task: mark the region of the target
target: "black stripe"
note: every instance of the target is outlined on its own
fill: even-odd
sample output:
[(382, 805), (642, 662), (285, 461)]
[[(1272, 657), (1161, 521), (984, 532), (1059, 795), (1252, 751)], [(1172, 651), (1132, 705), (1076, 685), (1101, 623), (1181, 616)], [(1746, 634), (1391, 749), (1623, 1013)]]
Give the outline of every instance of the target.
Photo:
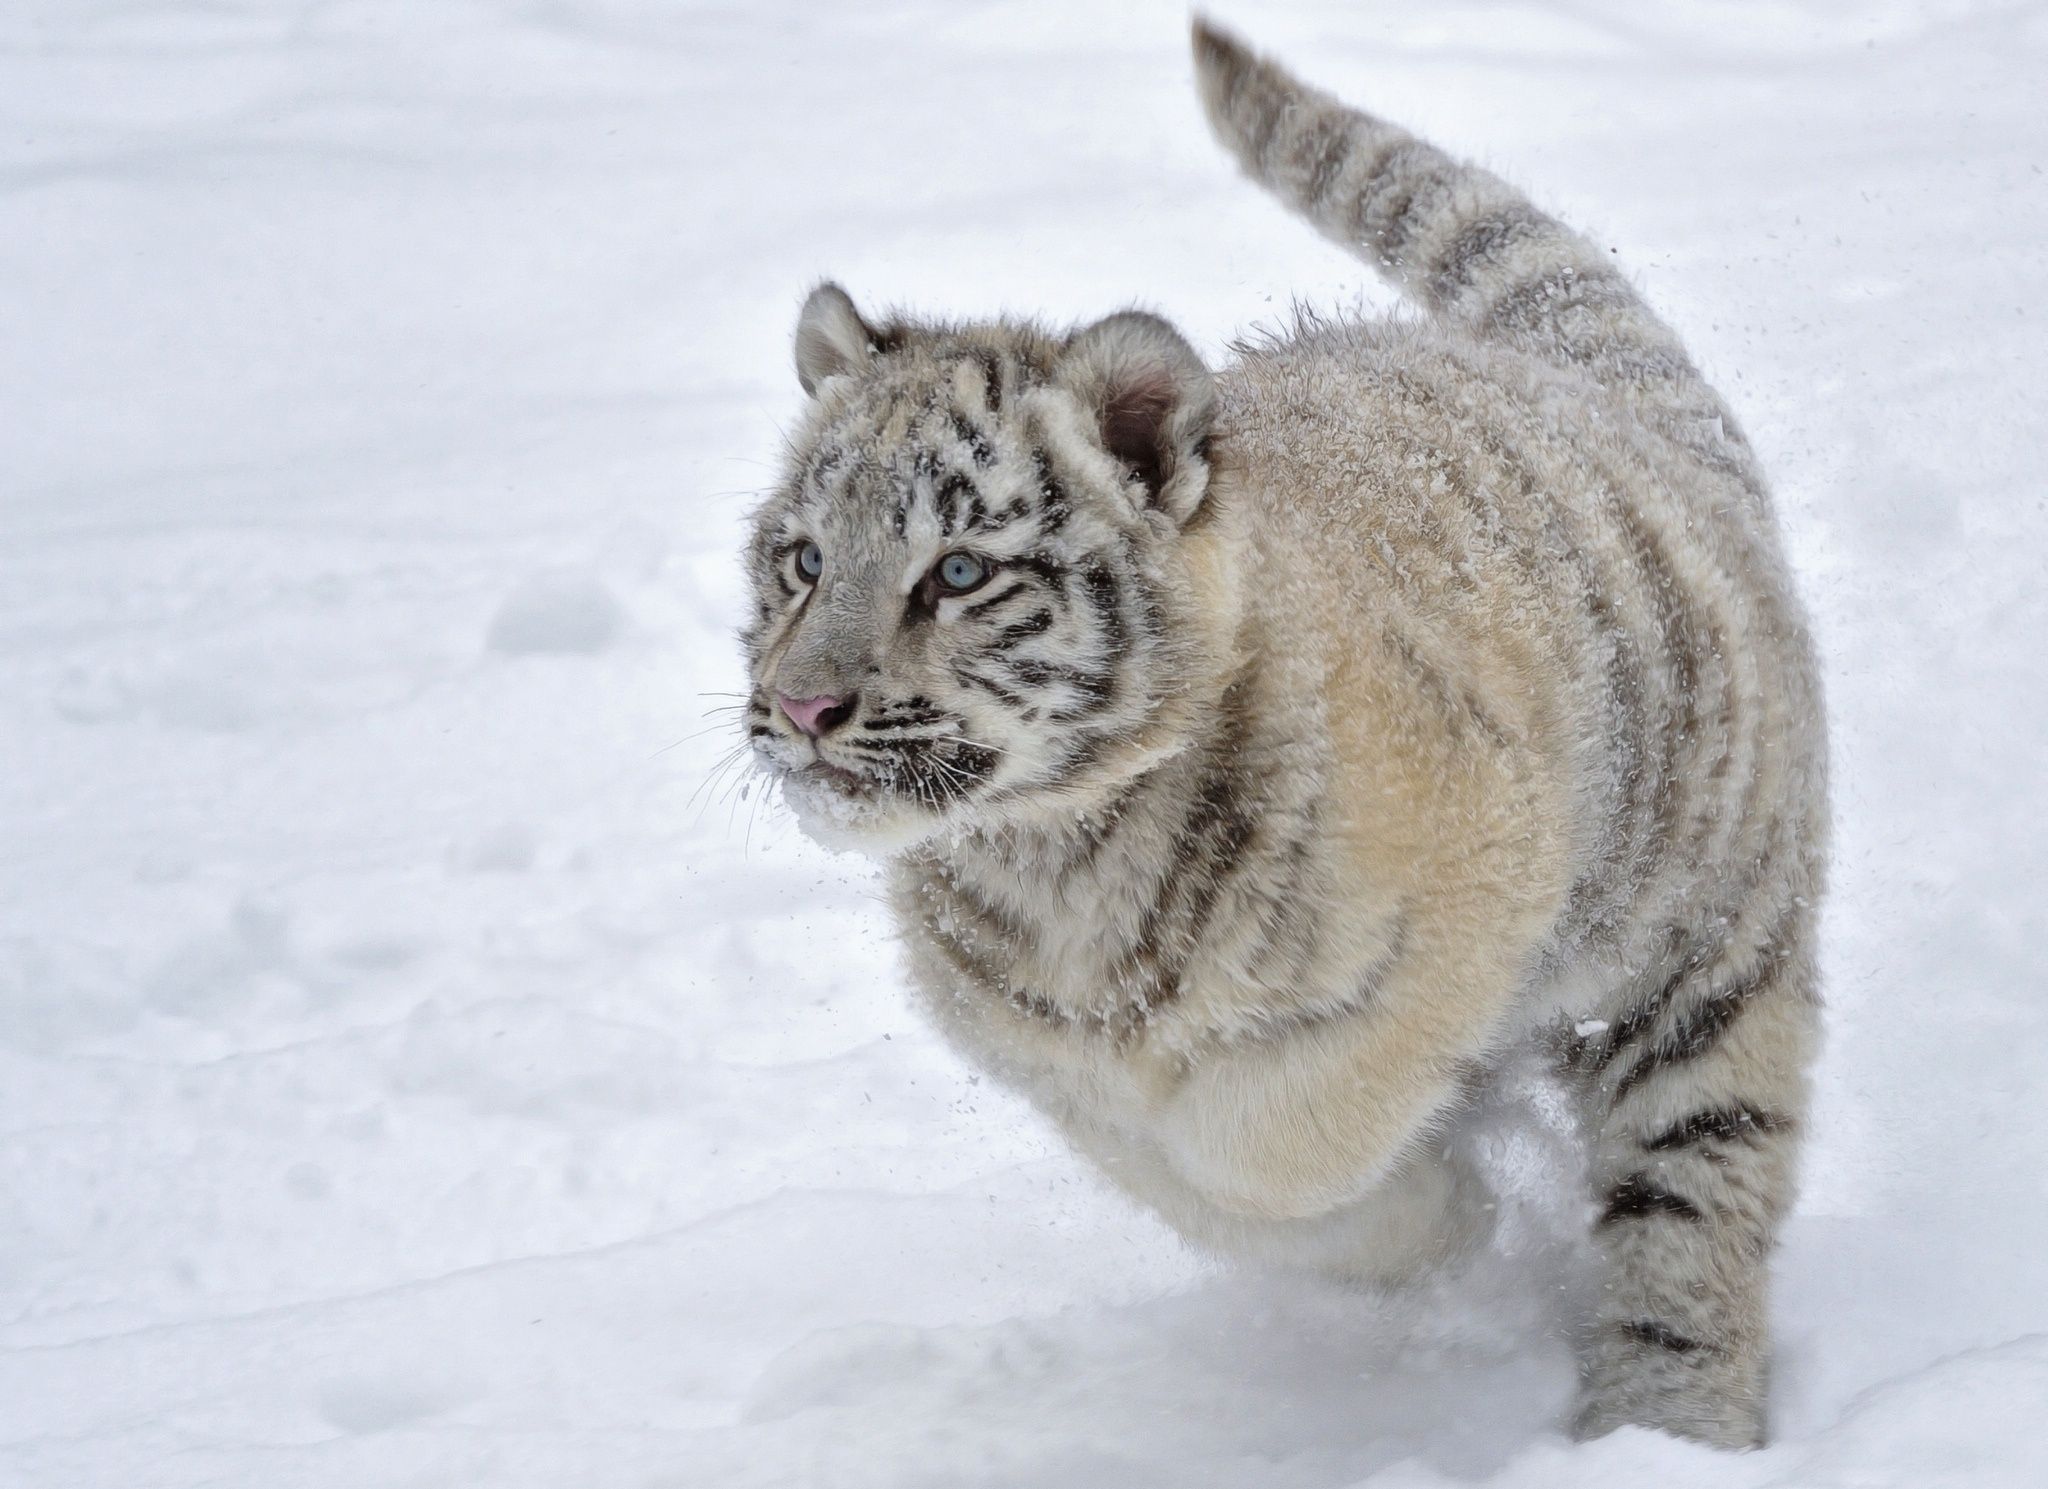
[(1397, 208), (1387, 216), (1377, 247), (1382, 258), (1390, 264), (1401, 266), (1407, 245), (1416, 234), (1431, 224), (1440, 211), (1440, 202), (1461, 183), (1465, 173), (1461, 167), (1443, 158), (1433, 147), (1423, 146), (1429, 156), (1409, 181)]
[(1639, 1058), (1617, 1085), (1610, 1104), (1616, 1105), (1640, 1084), (1670, 1066), (1690, 1062), (1712, 1050), (1771, 974), (1771, 968), (1763, 968), (1753, 977), (1705, 999), (1683, 1016), (1671, 1031)]
[(1081, 571), (1085, 595), (1105, 636), (1105, 650), (1113, 657), (1122, 652), (1128, 643), (1129, 633), (1121, 608), (1121, 588), (1115, 575), (1104, 564), (1092, 563)]
[(1318, 211), (1351, 155), (1351, 135), (1334, 119), (1322, 120), (1320, 129), (1297, 141), (1297, 158), (1294, 165), (1305, 179), (1302, 187), (1303, 199)]
[[(1796, 901), (1781, 906), (1767, 932), (1756, 938), (1753, 964), (1747, 976), (1720, 993), (1698, 999), (1630, 1070), (1616, 1086), (1613, 1105), (1664, 1066), (1696, 1059), (1714, 1046), (1750, 1000), (1772, 980), (1810, 918), (1805, 908)], [(1681, 933), (1672, 928), (1670, 954), (1678, 957), (1676, 967), (1657, 993), (1631, 1009), (1596, 1052), (1579, 1051), (1584, 1066), (1595, 1072), (1606, 1070), (1628, 1043), (1642, 1034), (1685, 996), (1689, 983), (1709, 978), (1726, 966), (1727, 928), (1723, 928), (1712, 943), (1681, 954)], [(1769, 851), (1750, 868), (1758, 880), (1770, 870)]]
[(860, 738), (847, 739), (842, 742), (844, 747), (853, 750), (884, 755), (903, 756), (929, 751), (934, 741), (930, 736), (892, 737), (878, 739)]
[(1616, 1331), (1633, 1342), (1673, 1353), (1688, 1353), (1707, 1347), (1659, 1322), (1652, 1320), (1632, 1320), (1615, 1325)]
[(1067, 569), (1050, 555), (1039, 550), (1011, 560), (1011, 565), (1030, 573), (1049, 586), (1063, 593)]
[(964, 514), (963, 496), (972, 496), (974, 488), (966, 479), (956, 474), (949, 474), (935, 493), (933, 505), (940, 522), (942, 536), (950, 538), (960, 525)]
[(1483, 331), (1557, 334), (1563, 312), (1580, 308), (1626, 309), (1645, 314), (1633, 290), (1619, 274), (1602, 266), (1585, 266), (1568, 262), (1546, 265), (1496, 298), (1485, 312)]
[[(1625, 492), (1642, 478), (1643, 471), (1617, 471), (1601, 466), (1597, 483), (1602, 504), (1623, 536), (1625, 561), (1588, 596), (1588, 620), (1610, 649), (1610, 695), (1618, 712), (1611, 740), (1614, 778), (1622, 784), (1621, 798), (1611, 818), (1600, 868), (1605, 898), (1618, 908), (1634, 901), (1645, 884), (1716, 819), (1702, 805), (1711, 785), (1697, 763), (1711, 747), (1701, 706), (1704, 659), (1716, 633), (1711, 616), (1681, 580), (1664, 541)], [(1640, 631), (1624, 621), (1615, 600), (1625, 594), (1642, 613)]]
[(1596, 635), (1604, 636), (1609, 648), (1608, 695), (1615, 709), (1614, 727), (1610, 735), (1611, 772), (1621, 786), (1621, 800), (1617, 803), (1608, 850), (1600, 871), (1611, 892), (1622, 901), (1633, 897), (1634, 876), (1624, 874), (1636, 845), (1637, 822), (1648, 806), (1650, 731), (1649, 703), (1644, 660), (1638, 642), (1624, 624), (1613, 602), (1603, 592), (1588, 596), (1589, 616)]
[[(1599, 696), (1606, 700), (1610, 752), (1628, 723), (1631, 698), (1639, 710), (1642, 686), (1639, 660), (1618, 638), (1613, 610), (1601, 598), (1606, 586), (1591, 556), (1598, 546), (1587, 537), (1583, 523), (1588, 514), (1548, 496), (1547, 483), (1530, 467), (1526, 453), (1516, 444), (1503, 442), (1494, 452), (1522, 510), (1534, 515), (1537, 524), (1536, 541), (1523, 554), (1536, 583), (1550, 584), (1557, 569), (1567, 572), (1584, 606), (1584, 641), (1574, 654), (1575, 670), (1602, 669)], [(1619, 808), (1606, 814), (1597, 841), (1596, 858), (1572, 884), (1558, 932), (1560, 946), (1579, 949), (1603, 933), (1611, 933), (1630, 907), (1616, 871), (1627, 846)], [(1615, 779), (1625, 779), (1625, 771), (1616, 768)]]
[(1242, 682), (1228, 688), (1217, 706), (1223, 718), (1192, 802), (1170, 852), (1152, 902), (1141, 921), (1135, 943), (1123, 961), (1120, 980), (1132, 992), (1142, 1012), (1177, 998), (1185, 969), (1229, 880), (1239, 871), (1257, 828), (1252, 805), (1240, 789), (1249, 783), (1243, 758), (1252, 733)]
[(1650, 833), (1641, 846), (1637, 868), (1638, 883), (1650, 877), (1673, 847), (1681, 804), (1679, 793), (1684, 776), (1679, 767), (1681, 750), (1698, 736), (1700, 721), (1699, 697), (1698, 618), (1665, 550), (1645, 524), (1641, 512), (1625, 500), (1618, 503), (1618, 516), (1652, 601), (1664, 659), (1671, 671), (1670, 694), (1665, 700), (1658, 739), (1659, 757), (1651, 769), (1653, 782)]
[(1497, 748), (1506, 749), (1512, 744), (1507, 733), (1470, 689), (1457, 685), (1445, 671), (1421, 653), (1412, 640), (1390, 624), (1384, 634), (1390, 646), (1415, 679), (1420, 689), (1436, 707), (1453, 736), (1463, 742), (1468, 723)]
[(1073, 873), (1089, 867), (1128, 817), (1138, 796), (1145, 790), (1152, 776), (1140, 776), (1137, 780), (1121, 790), (1096, 814), (1080, 818), (1075, 825), (1080, 841), (1075, 851), (1059, 868), (1062, 881)]
[[(1254, 972), (1263, 971), (1267, 961), (1284, 943), (1290, 954), (1286, 976), (1301, 977), (1318, 941), (1318, 924), (1302, 887), (1312, 860), (1311, 843), (1320, 837), (1320, 800), (1293, 813), (1293, 832), (1285, 837), (1286, 846), (1270, 857), (1282, 863), (1282, 878), (1274, 884), (1269, 876), (1261, 876), (1270, 887), (1263, 891), (1266, 908), (1256, 919), (1256, 936), (1243, 954), (1243, 965)], [(1405, 913), (1392, 936), (1397, 942), (1406, 936)], [(1378, 963), (1369, 975), (1376, 980), (1382, 969)]]
[(1606, 1206), (1597, 1223), (1604, 1228), (1625, 1221), (1667, 1215), (1693, 1222), (1705, 1220), (1702, 1212), (1689, 1200), (1659, 1185), (1646, 1174), (1639, 1172), (1627, 1176), (1608, 1192)]
[(1065, 487), (1053, 471), (1049, 455), (1042, 449), (1033, 449), (1032, 458), (1042, 505), (1040, 511), (1040, 529), (1047, 535), (1056, 534), (1063, 528), (1071, 514), (1071, 503)]
[(981, 675), (956, 666), (953, 670), (954, 675), (963, 683), (980, 688), (1004, 703), (1014, 708), (1025, 708), (1025, 700), (1020, 696), (1004, 688), (997, 683)]
[(1372, 1008), (1378, 1001), (1388, 974), (1401, 962), (1408, 930), (1405, 912), (1388, 933), (1388, 947), (1362, 972), (1358, 974), (1349, 991), (1337, 997), (1316, 1001), (1298, 1007), (1255, 1013), (1250, 1034), (1226, 1038), (1226, 1043), (1239, 1045), (1282, 1040), (1319, 1026), (1346, 1021)]
[(956, 411), (951, 414), (952, 427), (956, 435), (967, 445), (976, 467), (986, 469), (994, 463), (995, 457), (993, 449), (985, 436), (963, 415)]
[(1441, 159), (1441, 153), (1420, 140), (1408, 139), (1396, 141), (1367, 177), (1351, 212), (1353, 230), (1376, 250), (1382, 253), (1386, 232), (1410, 204), (1423, 176)]
[(973, 520), (973, 525), (983, 531), (992, 532), (1003, 530), (1015, 521), (1028, 515), (1031, 509), (1022, 499), (1014, 499), (999, 511), (991, 515), (984, 510), (979, 511)]
[(1066, 722), (1098, 710), (1115, 697), (1115, 678), (1113, 672), (1093, 673), (1083, 669), (1033, 658), (1014, 658), (1003, 661), (1009, 673), (1027, 686), (1042, 687), (1053, 684), (1065, 685), (1080, 694), (1084, 701), (1082, 709), (1061, 711), (1053, 716)]
[(966, 615), (976, 615), (1000, 605), (1026, 591), (1028, 586), (1020, 582), (1012, 584), (994, 596), (964, 607), (962, 613)]
[(851, 452), (843, 445), (830, 444), (821, 447), (814, 455), (803, 476), (804, 482), (814, 487), (821, 486), (826, 478), (848, 464)]
[(992, 350), (977, 347), (968, 354), (977, 363), (983, 374), (987, 408), (992, 413), (1000, 412), (1002, 402), (1002, 380), (1000, 359)]
[(1696, 1112), (1643, 1142), (1641, 1146), (1648, 1151), (1664, 1151), (1683, 1148), (1707, 1141), (1729, 1142), (1742, 1141), (1787, 1129), (1793, 1124), (1790, 1117), (1754, 1107), (1746, 1103), (1738, 1103), (1727, 1107)]
[(1430, 286), (1430, 295), (1439, 302), (1448, 301), (1469, 286), (1474, 275), (1520, 241), (1557, 228), (1554, 222), (1527, 202), (1508, 205), (1468, 222), (1459, 230), (1441, 256)]
[(1012, 649), (1026, 639), (1046, 632), (1053, 624), (1053, 612), (1048, 609), (1041, 609), (1022, 620), (1006, 626), (991, 643), (987, 650), (1000, 651)]
[[(1705, 961), (1698, 954), (1681, 958), (1676, 968), (1663, 982), (1655, 993), (1632, 1005), (1613, 1025), (1597, 1049), (1587, 1049), (1579, 1064), (1594, 1074), (1606, 1070), (1627, 1046), (1647, 1033), (1670, 1006), (1682, 986)], [(1681, 934), (1673, 930), (1673, 940)]]

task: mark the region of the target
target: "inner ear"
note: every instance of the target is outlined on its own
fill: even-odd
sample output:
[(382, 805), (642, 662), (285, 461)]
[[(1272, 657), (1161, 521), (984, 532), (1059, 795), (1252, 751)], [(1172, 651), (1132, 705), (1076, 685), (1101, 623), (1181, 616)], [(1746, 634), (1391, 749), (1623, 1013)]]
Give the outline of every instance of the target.
[(1176, 400), (1176, 388), (1171, 374), (1163, 366), (1139, 369), (1128, 382), (1109, 388), (1100, 415), (1101, 435), (1105, 448), (1138, 476), (1148, 492), (1156, 499), (1174, 465), (1163, 437)]
[(1093, 324), (1071, 337), (1059, 361), (1057, 379), (1094, 414), (1102, 447), (1134, 475), (1144, 488), (1147, 503), (1184, 521), (1199, 507), (1208, 479), (1203, 453), (1213, 418), (1214, 392), (1211, 374), (1185, 339), (1165, 320), (1141, 312), (1125, 312)]

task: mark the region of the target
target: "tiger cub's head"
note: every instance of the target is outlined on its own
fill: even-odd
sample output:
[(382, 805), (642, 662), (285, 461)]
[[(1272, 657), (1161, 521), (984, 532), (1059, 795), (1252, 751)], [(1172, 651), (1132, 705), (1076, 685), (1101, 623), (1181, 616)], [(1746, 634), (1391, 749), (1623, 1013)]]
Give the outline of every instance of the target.
[(748, 558), (755, 608), (742, 636), (752, 676), (746, 719), (752, 746), (813, 836), (876, 851), (896, 850), (943, 830), (983, 827), (1040, 813), (1082, 813), (1116, 783), (1178, 746), (1193, 692), (1210, 671), (1222, 570), (1208, 448), (1214, 397), (1209, 371), (1175, 329), (1154, 316), (1123, 312), (1064, 337), (1019, 324), (871, 326), (839, 287), (823, 284), (805, 302), (794, 339), (797, 374), (810, 403), (778, 485), (757, 513)]

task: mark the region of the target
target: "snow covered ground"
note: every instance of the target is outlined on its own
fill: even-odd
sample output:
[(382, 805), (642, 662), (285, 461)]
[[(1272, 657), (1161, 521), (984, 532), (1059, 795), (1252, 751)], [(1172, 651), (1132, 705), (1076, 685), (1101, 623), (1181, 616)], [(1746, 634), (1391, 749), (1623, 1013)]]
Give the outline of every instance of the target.
[(740, 521), (798, 398), (785, 347), (802, 291), (829, 271), (867, 302), (1082, 318), (1139, 299), (1174, 315), (1209, 351), (1298, 296), (1322, 306), (1383, 298), (1364, 272), (1238, 180), (1199, 127), (1176, 0), (853, 6), (600, 0), (8, 0), (0, 9), (0, 1485), (18, 1486), (1247, 1486), (2034, 1486), (2048, 1482), (2048, 999), (2042, 995), (2047, 625), (2048, 3), (1968, 0), (1222, 4), (1221, 15), (1319, 80), (1499, 167), (1614, 244), (1732, 395), (1773, 469), (1827, 654), (1838, 749), (1840, 856), (1826, 954), (1833, 1013), (1803, 1202), (1781, 1259), (1779, 1443), (1730, 1459), (1637, 1431), (1573, 1448), (1554, 1431), (1570, 1368), (1545, 1331), (1537, 1247), (1447, 1297), (1372, 1301), (1287, 1278), (1219, 1275), (1102, 1188), (1019, 1105), (962, 1070), (908, 1012), (869, 869), (819, 852), (715, 769), (730, 742)]

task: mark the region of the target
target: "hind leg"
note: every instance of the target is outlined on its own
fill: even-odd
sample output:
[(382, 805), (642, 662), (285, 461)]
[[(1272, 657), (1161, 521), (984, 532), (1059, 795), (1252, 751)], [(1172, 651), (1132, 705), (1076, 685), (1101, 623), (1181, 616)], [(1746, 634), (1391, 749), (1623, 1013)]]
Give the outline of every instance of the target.
[(1804, 1109), (1804, 1070), (1818, 1037), (1810, 913), (1796, 903), (1762, 927), (1735, 925), (1712, 956), (1687, 958), (1644, 986), (1607, 1031), (1574, 1052), (1590, 1127), (1601, 1289), (1581, 1346), (1581, 1396), (1573, 1434), (1590, 1439), (1627, 1423), (1654, 1427), (1723, 1447), (1754, 1447), (1765, 1441), (1769, 1358), (1768, 1257), (1793, 1188), (1795, 1146)]

